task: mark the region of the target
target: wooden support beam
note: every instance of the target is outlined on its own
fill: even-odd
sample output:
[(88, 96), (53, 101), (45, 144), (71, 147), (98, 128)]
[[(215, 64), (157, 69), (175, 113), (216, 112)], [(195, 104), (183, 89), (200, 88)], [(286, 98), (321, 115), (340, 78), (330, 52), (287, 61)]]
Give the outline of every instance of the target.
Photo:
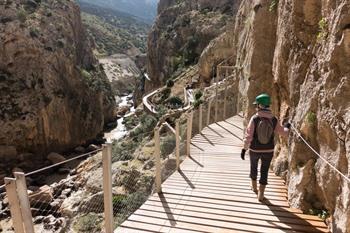
[(108, 143), (103, 145), (102, 157), (103, 167), (103, 182), (104, 204), (105, 226), (105, 233), (112, 233), (114, 232), (113, 213), (113, 209), (112, 182), (112, 171), (111, 167), (112, 155), (111, 157), (112, 151), (112, 147), (111, 143)]
[(175, 129), (176, 145), (176, 169), (179, 170), (180, 166), (180, 130), (179, 121), (177, 118), (176, 123)]
[(199, 132), (200, 134), (203, 128), (202, 126), (203, 120), (203, 106), (201, 103), (199, 106)]
[(229, 86), (225, 85), (224, 100), (223, 114), (223, 118), (225, 121), (227, 117), (226, 113), (227, 107), (227, 101), (228, 87)]
[(19, 199), (16, 187), (16, 179), (14, 178), (4, 178), (6, 190), (6, 194), (8, 198), (11, 216), (13, 226), (15, 233), (25, 233), (24, 228), (22, 215), (20, 205)]
[(161, 169), (160, 152), (160, 130), (157, 126), (154, 131), (155, 149), (156, 170), (155, 179), (156, 191), (157, 193), (161, 193), (161, 179), (162, 181), (161, 174)]
[(186, 153), (188, 157), (190, 154), (190, 146), (192, 135), (192, 127), (193, 123), (192, 125), (193, 117), (193, 111), (191, 111), (188, 116), (187, 121), (187, 132), (186, 149)]
[(14, 174), (16, 181), (16, 185), (18, 198), (22, 216), (24, 227), (26, 233), (34, 233), (34, 229), (32, 216), (30, 204), (29, 200), (27, 187), (26, 183), (25, 174), (21, 172), (15, 172)]

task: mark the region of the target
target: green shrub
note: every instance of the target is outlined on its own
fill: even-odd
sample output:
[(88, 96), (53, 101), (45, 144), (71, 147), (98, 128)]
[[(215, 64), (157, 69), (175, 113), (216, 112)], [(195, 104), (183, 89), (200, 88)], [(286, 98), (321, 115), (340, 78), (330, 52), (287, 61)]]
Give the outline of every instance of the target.
[(168, 81), (167, 79), (166, 85), (169, 89), (170, 88), (174, 86), (174, 81), (170, 79)]
[(175, 148), (176, 144), (175, 136), (172, 134), (167, 136), (161, 140), (161, 146), (160, 144), (161, 154), (162, 158), (166, 158), (165, 157), (173, 152)]
[(112, 162), (123, 161), (129, 160), (133, 158), (133, 155), (135, 151), (138, 146), (138, 143), (133, 141), (134, 140), (130, 140), (126, 141), (114, 142), (112, 145)]
[(140, 122), (141, 122), (141, 126), (143, 130), (143, 132), (148, 132), (153, 130), (157, 123), (157, 119), (151, 115), (145, 114), (144, 113), (141, 117)]
[(203, 92), (201, 90), (197, 90), (194, 95), (194, 99), (197, 100), (198, 100), (203, 96)]
[(167, 102), (170, 106), (169, 107), (174, 109), (179, 108), (183, 106), (183, 102), (181, 98), (177, 96), (174, 96), (170, 97), (167, 101)]
[(203, 101), (202, 99), (197, 99), (199, 100), (195, 100), (193, 103), (193, 105), (196, 109), (197, 108), (200, 106), (201, 103), (202, 105)]
[(276, 10), (279, 2), (279, 0), (271, 0), (269, 8), (269, 11), (272, 12), (272, 11)]
[(157, 118), (159, 119), (168, 112), (168, 108), (163, 105), (157, 105), (156, 108), (157, 114)]
[(317, 41), (320, 42), (324, 40), (328, 35), (328, 24), (326, 19), (324, 18), (323, 18), (319, 21), (318, 26), (319, 24), (319, 31), (317, 35)]
[(40, 33), (38, 28), (34, 27), (31, 27), (30, 30), (30, 35), (32, 38), (36, 38), (39, 37)]
[(311, 111), (312, 112), (308, 112), (306, 118), (307, 118), (307, 122), (310, 124), (315, 124), (317, 120), (317, 117), (315, 113)]
[(101, 225), (102, 221), (103, 221), (101, 217), (94, 213), (90, 213), (83, 216), (79, 217), (73, 228), (78, 232), (82, 232), (93, 233), (101, 232)]
[(171, 89), (168, 87), (164, 89), (161, 93), (161, 100), (162, 102), (166, 100), (168, 97), (169, 99), (169, 97), (171, 93)]
[(309, 209), (309, 213), (310, 215), (314, 215), (317, 216), (323, 220), (326, 220), (330, 215), (328, 211), (329, 210), (323, 209), (325, 210), (315, 209)]
[(17, 17), (21, 23), (24, 23), (26, 21), (27, 17), (28, 14), (27, 14), (26, 10), (22, 7), (18, 10), (17, 15)]

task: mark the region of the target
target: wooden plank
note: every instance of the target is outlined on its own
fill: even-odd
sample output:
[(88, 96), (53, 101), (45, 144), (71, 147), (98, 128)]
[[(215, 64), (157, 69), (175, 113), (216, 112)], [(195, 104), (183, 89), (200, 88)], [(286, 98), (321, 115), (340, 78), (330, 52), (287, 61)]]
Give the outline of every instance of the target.
[(329, 232), (323, 221), (316, 217), (303, 214), (300, 210), (290, 208), (287, 201), (287, 190), (284, 180), (269, 172), (269, 183), (265, 192), (268, 202), (264, 203), (258, 202), (256, 194), (250, 190), (249, 161), (242, 161), (239, 155), (242, 144), (240, 139), (243, 132), (242, 117), (236, 116), (203, 129), (201, 135), (194, 136), (190, 147), (191, 155), (182, 162), (180, 172), (175, 172), (162, 184), (163, 190), (162, 194), (153, 194), (124, 224), (124, 229), (136, 229), (140, 232), (202, 232), (273, 232)]

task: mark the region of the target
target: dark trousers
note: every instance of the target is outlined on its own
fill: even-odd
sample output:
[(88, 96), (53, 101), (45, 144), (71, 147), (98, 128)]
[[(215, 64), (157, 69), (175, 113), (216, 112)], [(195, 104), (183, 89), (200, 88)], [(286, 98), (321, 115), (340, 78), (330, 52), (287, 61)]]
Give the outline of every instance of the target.
[(260, 174), (260, 178), (259, 183), (262, 185), (267, 185), (268, 175), (268, 173), (271, 161), (273, 156), (273, 152), (267, 153), (259, 153), (250, 151), (250, 178), (253, 180), (257, 180), (257, 171), (259, 158), (261, 161)]

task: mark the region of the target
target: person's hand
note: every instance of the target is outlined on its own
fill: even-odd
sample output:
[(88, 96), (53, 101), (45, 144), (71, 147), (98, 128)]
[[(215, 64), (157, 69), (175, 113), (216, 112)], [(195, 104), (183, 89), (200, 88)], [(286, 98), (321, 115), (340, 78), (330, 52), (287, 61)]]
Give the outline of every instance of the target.
[(288, 122), (284, 124), (284, 127), (290, 129), (291, 128), (291, 124)]
[(242, 149), (241, 154), (241, 159), (244, 160), (245, 160), (245, 156), (246, 150), (244, 149)]

